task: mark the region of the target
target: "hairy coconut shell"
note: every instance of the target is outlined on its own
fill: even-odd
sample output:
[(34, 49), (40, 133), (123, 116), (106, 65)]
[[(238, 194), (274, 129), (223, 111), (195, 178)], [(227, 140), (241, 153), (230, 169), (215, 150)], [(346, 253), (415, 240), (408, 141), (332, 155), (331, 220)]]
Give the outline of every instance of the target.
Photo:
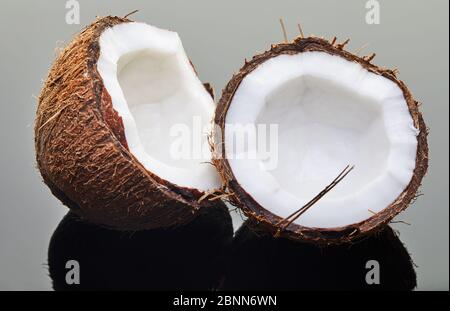
[[(213, 136), (213, 162), (220, 174), (224, 184), (229, 193), (228, 198), (231, 203), (244, 211), (245, 215), (257, 222), (261, 227), (275, 235), (279, 235), (293, 239), (299, 239), (316, 243), (331, 244), (348, 242), (368, 234), (376, 232), (382, 226), (389, 223), (393, 217), (405, 209), (415, 197), (428, 167), (428, 159), (427, 130), (425, 123), (419, 109), (419, 103), (413, 99), (412, 95), (404, 83), (397, 78), (395, 70), (381, 68), (371, 63), (375, 55), (360, 57), (343, 49), (348, 40), (341, 44), (336, 44), (335, 38), (330, 42), (324, 39), (313, 37), (304, 38), (300, 36), (291, 43), (284, 43), (272, 46), (270, 50), (255, 56), (250, 61), (246, 61), (243, 67), (234, 75), (225, 88), (216, 110), (215, 120), (216, 132)], [(417, 138), (417, 147), (416, 164), (412, 179), (406, 188), (387, 208), (366, 220), (362, 222), (343, 227), (331, 228), (314, 228), (304, 227), (293, 223), (285, 228), (278, 225), (283, 219), (267, 210), (256, 202), (241, 186), (235, 177), (225, 156), (225, 150), (224, 146), (225, 140), (224, 134), (226, 115), (235, 93), (243, 79), (265, 61), (282, 54), (295, 54), (309, 51), (320, 51), (341, 57), (349, 61), (358, 63), (370, 72), (384, 77), (396, 83), (402, 90), (415, 126), (419, 131)]]
[[(92, 222), (117, 229), (128, 230), (148, 229), (173, 226), (189, 221), (199, 209), (213, 205), (208, 200), (198, 201), (203, 194), (195, 189), (179, 187), (153, 174), (144, 168), (128, 149), (121, 117), (113, 108), (111, 99), (103, 83), (96, 66), (100, 51), (99, 38), (103, 31), (110, 27), (131, 21), (125, 18), (115, 17), (106, 17), (97, 20), (85, 29), (62, 51), (53, 64), (39, 98), (35, 128), (35, 143), (37, 164), (44, 181), (49, 187), (54, 195), (78, 215)], [(210, 86), (206, 88), (212, 92)], [(223, 204), (216, 201), (214, 204)]]

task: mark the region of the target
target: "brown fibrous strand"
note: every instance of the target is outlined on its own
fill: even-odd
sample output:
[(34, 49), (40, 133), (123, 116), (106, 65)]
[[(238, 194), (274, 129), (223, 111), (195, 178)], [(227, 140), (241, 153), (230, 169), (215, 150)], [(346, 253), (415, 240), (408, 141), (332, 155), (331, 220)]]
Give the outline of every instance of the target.
[(331, 183), (327, 186), (317, 195), (306, 204), (298, 210), (279, 222), (278, 224), (281, 229), (285, 229), (292, 223), (296, 220), (308, 210), (316, 203), (322, 198), (337, 185), (354, 169), (355, 166), (347, 165)]

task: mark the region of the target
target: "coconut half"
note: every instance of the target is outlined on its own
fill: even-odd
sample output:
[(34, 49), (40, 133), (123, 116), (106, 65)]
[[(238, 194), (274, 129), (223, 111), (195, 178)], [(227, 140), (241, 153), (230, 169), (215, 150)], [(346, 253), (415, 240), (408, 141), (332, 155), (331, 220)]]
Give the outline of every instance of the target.
[(213, 166), (203, 163), (211, 160), (205, 129), (213, 117), (215, 105), (210, 88), (203, 85), (186, 55), (178, 35), (174, 32), (116, 17), (106, 17), (97, 20), (81, 32), (62, 52), (53, 65), (39, 99), (35, 129), (35, 136), (37, 163), (44, 180), (54, 193), (77, 214), (92, 222), (119, 229), (129, 230), (146, 229), (171, 226), (186, 222), (201, 208), (212, 204), (208, 200), (198, 201), (206, 192), (210, 193), (222, 184)]
[[(322, 243), (342, 243), (372, 232), (388, 222), (414, 199), (427, 168), (427, 131), (417, 103), (403, 82), (398, 80), (394, 71), (380, 68), (370, 63), (373, 56), (362, 58), (345, 51), (343, 45), (317, 38), (298, 38), (294, 42), (272, 46), (271, 50), (256, 56), (242, 67), (225, 88), (215, 115), (216, 130), (214, 136), (215, 163), (228, 190), (230, 201), (274, 234)], [(328, 191), (298, 217), (289, 218), (325, 189), (348, 164), (355, 167), (333, 189)]]

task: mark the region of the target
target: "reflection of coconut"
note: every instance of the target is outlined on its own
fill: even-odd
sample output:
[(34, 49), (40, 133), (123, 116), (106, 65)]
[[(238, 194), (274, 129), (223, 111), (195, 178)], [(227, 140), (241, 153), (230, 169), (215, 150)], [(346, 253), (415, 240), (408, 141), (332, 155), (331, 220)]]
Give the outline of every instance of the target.
[[(192, 126), (193, 116), (208, 125), (216, 108), (208, 87), (204, 87), (186, 55), (180, 40), (176, 33), (117, 17), (100, 18), (82, 31), (62, 52), (54, 63), (40, 95), (35, 128), (35, 140), (37, 163), (43, 178), (54, 194), (78, 215), (94, 223), (123, 230), (153, 229), (186, 223), (200, 208), (213, 205), (209, 200), (199, 200), (204, 193), (221, 186), (219, 178), (212, 166), (204, 163), (207, 159), (200, 158), (176, 159), (171, 155), (171, 127), (180, 124), (186, 127)], [(191, 137), (196, 141), (207, 142), (206, 137)]]
[[(222, 254), (227, 251), (231, 244), (233, 233), (231, 221), (227, 208), (214, 208), (200, 212), (198, 217), (188, 224), (169, 230), (163, 229), (145, 230), (131, 233), (105, 229), (83, 222), (71, 212), (65, 216), (52, 236), (48, 253), (48, 262), (50, 275), (55, 290), (119, 290), (123, 289), (156, 290), (207, 290), (213, 288), (223, 272), (225, 265)], [(80, 285), (67, 285), (65, 278), (68, 271), (65, 266), (68, 260), (78, 260), (80, 267)]]
[[(416, 276), (411, 259), (407, 251), (399, 239), (390, 227), (386, 226), (378, 233), (353, 244), (345, 244), (323, 247), (283, 238), (275, 238), (265, 233), (253, 231), (252, 224), (248, 220), (236, 234), (231, 254), (227, 261), (229, 265), (221, 289), (228, 290), (359, 290), (413, 290), (416, 286)], [(368, 285), (366, 281), (366, 274), (372, 277), (370, 268), (366, 268), (366, 263), (371, 260), (376, 260), (379, 264), (380, 272), (379, 285)]]
[[(414, 198), (427, 168), (428, 153), (426, 127), (417, 103), (404, 83), (397, 78), (395, 71), (380, 68), (371, 63), (373, 56), (359, 57), (344, 50), (344, 45), (313, 37), (296, 39), (293, 43), (275, 45), (268, 51), (254, 57), (232, 78), (224, 90), (216, 111), (215, 122), (218, 129), (214, 136), (214, 162), (229, 192), (231, 202), (269, 231), (291, 238), (326, 244), (346, 242), (374, 232), (407, 207)], [(234, 138), (243, 134), (234, 130), (239, 125), (277, 124), (279, 128), (277, 146), (278, 165), (273, 169), (267, 169), (260, 157), (250, 157), (255, 148), (249, 144), (237, 144)], [(331, 191), (324, 196), (319, 194), (346, 165), (354, 165), (354, 170)], [(320, 199), (310, 205), (306, 204), (316, 196)], [(308, 207), (299, 218), (301, 207)]]

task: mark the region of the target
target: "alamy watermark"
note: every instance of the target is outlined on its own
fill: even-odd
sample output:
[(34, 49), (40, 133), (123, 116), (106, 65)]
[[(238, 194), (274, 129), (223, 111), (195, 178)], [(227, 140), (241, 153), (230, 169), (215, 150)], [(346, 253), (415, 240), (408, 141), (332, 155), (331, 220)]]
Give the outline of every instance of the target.
[(368, 0), (365, 5), (365, 7), (367, 11), (365, 16), (365, 20), (367, 24), (372, 25), (376, 25), (380, 24), (380, 2), (377, 0)]
[(224, 156), (228, 159), (239, 159), (258, 160), (262, 162), (263, 168), (268, 171), (276, 169), (278, 164), (278, 124), (257, 124), (249, 123), (247, 124), (235, 123), (226, 124), (226, 147), (224, 151), (222, 142), (225, 135), (217, 124), (212, 129), (211, 125), (204, 126), (201, 117), (195, 115), (192, 119), (192, 124), (178, 123), (170, 127), (169, 134), (172, 140), (169, 147), (170, 157), (176, 160), (187, 159), (202, 160), (206, 162), (210, 160), (210, 150), (212, 141), (206, 139), (208, 133), (213, 133), (214, 149), (214, 154), (216, 158), (221, 158)]
[(80, 283), (80, 265), (78, 261), (74, 260), (70, 260), (66, 262), (65, 268), (68, 269), (65, 276), (65, 280), (66, 284), (71, 285), (79, 285)]
[(70, 0), (66, 1), (65, 7), (67, 10), (65, 17), (65, 20), (68, 25), (74, 25), (72, 24), (79, 25), (80, 23), (80, 5), (78, 1), (76, 0)]
[(368, 285), (379, 285), (380, 283), (380, 265), (378, 261), (376, 260), (370, 260), (366, 262), (366, 264), (365, 268), (370, 270), (366, 273), (366, 275), (365, 280)]

